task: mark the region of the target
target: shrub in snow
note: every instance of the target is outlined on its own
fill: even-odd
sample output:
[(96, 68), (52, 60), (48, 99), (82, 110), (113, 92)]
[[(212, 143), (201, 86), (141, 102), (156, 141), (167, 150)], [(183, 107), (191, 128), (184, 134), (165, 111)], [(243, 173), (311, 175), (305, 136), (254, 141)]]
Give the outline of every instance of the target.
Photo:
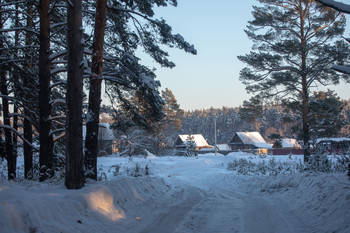
[(252, 161), (242, 158), (238, 160), (236, 160), (236, 159), (228, 164), (227, 169), (235, 171), (237, 171), (238, 174), (246, 175), (250, 175), (255, 173), (255, 165)]
[(318, 172), (328, 173), (332, 172), (332, 168), (333, 168), (331, 159), (329, 160), (327, 155), (322, 153), (316, 153), (318, 154), (311, 155), (308, 162), (305, 166), (305, 170), (307, 171), (311, 171)]
[(145, 176), (149, 176), (150, 173), (148, 164), (146, 164), (144, 168), (139, 162), (134, 163), (133, 161), (129, 159), (128, 163), (123, 165), (121, 164), (115, 164), (113, 165), (108, 168), (107, 172), (102, 168), (104, 167), (100, 167), (98, 171), (98, 180), (100, 181), (105, 180), (109, 180), (111, 174), (113, 177), (120, 176), (129, 176), (136, 177)]
[(106, 172), (104, 171), (102, 167), (101, 166), (98, 170), (97, 180), (100, 181), (104, 180), (108, 180)]
[(7, 171), (7, 164), (4, 158), (0, 158), (0, 178), (3, 179), (7, 179), (7, 174), (4, 174), (5, 171)]
[[(118, 164), (116, 165), (112, 165), (108, 170), (108, 172), (111, 172), (112, 171), (113, 176), (118, 176), (120, 172), (120, 167), (122, 167)], [(113, 168), (113, 172), (112, 170)]]
[(347, 155), (344, 155), (337, 158), (337, 170), (343, 170), (343, 172), (347, 172), (347, 174), (350, 178), (350, 155), (348, 152)]
[(305, 172), (337, 173), (343, 173), (348, 171), (348, 167), (350, 163), (350, 156), (337, 156), (336, 158), (330, 159), (327, 155), (323, 154), (315, 154), (310, 157), (310, 160), (307, 164), (303, 164), (301, 160), (297, 160), (277, 161), (274, 156), (266, 162), (267, 159), (257, 162), (252, 162), (252, 157), (245, 159), (246, 158), (235, 159), (227, 164), (227, 169), (234, 171), (241, 175), (266, 175), (291, 174)]
[(136, 162), (134, 170), (132, 174), (135, 178), (136, 177), (141, 176), (141, 170), (140, 165), (141, 164), (137, 163)]

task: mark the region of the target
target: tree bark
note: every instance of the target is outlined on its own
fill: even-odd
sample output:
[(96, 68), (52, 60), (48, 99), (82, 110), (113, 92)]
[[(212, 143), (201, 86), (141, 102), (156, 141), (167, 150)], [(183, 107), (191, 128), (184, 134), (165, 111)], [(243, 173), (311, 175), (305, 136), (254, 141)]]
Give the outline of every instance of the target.
[[(17, 115), (19, 110), (16, 101), (15, 102), (14, 100), (13, 107), (13, 127), (17, 132), (18, 130), (18, 115)], [(14, 155), (17, 159), (17, 157), (18, 149), (17, 151), (18, 145), (18, 138), (17, 134), (14, 133), (12, 134), (13, 138), (13, 145)], [(18, 3), (16, 3), (15, 6), (16, 10), (15, 19), (15, 26), (16, 28), (19, 27), (19, 11)], [(15, 32), (14, 40), (15, 42), (16, 56), (18, 56), (18, 53), (17, 48), (19, 44), (19, 32), (17, 29)], [(15, 73), (15, 69), (13, 66), (12, 71), (13, 75), (13, 79), (12, 81), (14, 85), (15, 86), (16, 86), (19, 80), (19, 75), (16, 71)], [(18, 96), (15, 89), (14, 95), (16, 100), (18, 99)]]
[[(25, 142), (23, 146), (24, 152), (24, 175), (26, 179), (32, 179), (33, 177), (33, 155), (32, 148), (26, 143)], [(32, 125), (30, 119), (29, 121), (30, 114), (29, 110), (26, 108), (24, 108), (24, 115), (25, 115), (23, 123), (24, 138), (30, 143), (32, 143)], [(27, 3), (27, 25), (28, 29), (33, 27), (33, 22), (31, 18), (29, 17), (33, 15), (33, 7), (31, 3)], [(32, 44), (33, 42), (32, 34), (28, 30), (26, 33), (26, 45), (28, 46)], [(34, 82), (34, 80), (29, 80), (31, 76), (28, 76), (23, 79), (23, 84), (26, 88), (27, 87), (29, 86), (31, 82)], [(28, 70), (32, 70), (32, 64), (30, 60), (30, 55), (27, 51), (26, 56), (27, 66)]]
[(49, 15), (50, 1), (48, 0), (40, 0), (40, 39), (39, 62), (39, 117), (40, 149), (40, 154), (39, 158), (40, 166), (40, 182), (49, 178), (53, 175), (53, 142), (52, 137), (50, 134), (51, 126), (51, 122), (49, 118), (51, 114), (50, 95), (51, 95), (50, 84), (51, 79), (50, 74), (51, 63), (49, 58), (50, 52), (50, 13)]
[(308, 94), (308, 90), (306, 86), (306, 74), (305, 77), (302, 77), (302, 81), (303, 85), (302, 90), (303, 88), (302, 101), (302, 117), (303, 133), (304, 153), (304, 162), (308, 162), (309, 161), (310, 153), (310, 146), (309, 139), (310, 141), (309, 122), (309, 105)]
[(67, 91), (66, 97), (67, 101), (66, 126), (66, 165), (65, 184), (68, 189), (78, 189), (84, 186), (84, 164), (83, 153), (82, 130), (82, 111), (83, 89), (83, 50), (82, 35), (83, 31), (82, 24), (82, 0), (72, 0), (67, 2), (68, 14), (68, 28), (67, 32), (68, 54), (68, 68)]
[(302, 5), (302, 1), (299, 1), (300, 15), (299, 13), (300, 21), (300, 34), (301, 42), (300, 40), (301, 48), (301, 72), (302, 94), (301, 92), (302, 100), (302, 118), (303, 132), (304, 154), (304, 160), (306, 163), (309, 159), (310, 155), (310, 150), (309, 141), (310, 137), (309, 126), (309, 98), (308, 94), (307, 71), (307, 50), (306, 41), (307, 41), (305, 29), (305, 18), (307, 14), (305, 13), (306, 9), (303, 9)]
[(101, 95), (102, 67), (103, 59), (103, 50), (105, 30), (107, 9), (107, 0), (97, 0), (95, 24), (93, 47), (92, 56), (92, 67), (91, 71), (89, 96), (88, 115), (87, 123), (86, 124), (85, 159), (86, 177), (92, 179), (97, 180), (97, 166), (98, 144), (99, 115), (100, 111)]
[[(10, 129), (4, 129), (5, 137), (5, 151), (8, 167), (8, 179), (11, 180), (15, 178), (16, 178), (16, 158), (14, 154), (13, 148), (12, 133)], [(0, 88), (1, 94), (5, 97), (2, 97), (3, 117), (3, 121), (4, 125), (12, 126), (11, 125), (10, 120), (9, 109), (9, 105), (7, 95), (8, 97), (8, 88), (7, 83), (6, 72), (5, 67), (0, 67)], [(3, 24), (3, 20), (1, 10), (1, 5), (0, 7), (0, 29), (2, 29), (4, 25)], [(4, 42), (0, 39), (0, 48), (4, 48)], [(0, 58), (2, 54), (3, 53), (1, 49), (0, 51)], [(0, 4), (3, 2), (0, 0)], [(0, 38), (5, 38), (1, 36)]]

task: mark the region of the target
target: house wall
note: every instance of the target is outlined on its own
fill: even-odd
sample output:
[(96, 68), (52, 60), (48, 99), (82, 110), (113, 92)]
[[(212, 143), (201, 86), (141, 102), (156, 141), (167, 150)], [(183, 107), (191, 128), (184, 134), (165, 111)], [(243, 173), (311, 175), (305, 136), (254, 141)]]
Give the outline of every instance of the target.
[(272, 149), (272, 155), (290, 155), (288, 154), (300, 155), (304, 154), (304, 150), (302, 149), (294, 149), (288, 148), (284, 148), (282, 149)]
[(321, 153), (327, 151), (330, 153), (341, 153), (346, 152), (350, 150), (350, 141), (320, 141), (320, 142), (316, 144), (316, 152)]
[(230, 143), (229, 145), (232, 151), (245, 150), (252, 150), (257, 148), (253, 145), (249, 144), (245, 144), (241, 143), (242, 144), (236, 143)]
[(229, 145), (232, 151), (244, 150), (255, 149), (251, 146), (254, 146), (249, 144), (244, 144), (240, 138), (236, 133), (230, 142)]

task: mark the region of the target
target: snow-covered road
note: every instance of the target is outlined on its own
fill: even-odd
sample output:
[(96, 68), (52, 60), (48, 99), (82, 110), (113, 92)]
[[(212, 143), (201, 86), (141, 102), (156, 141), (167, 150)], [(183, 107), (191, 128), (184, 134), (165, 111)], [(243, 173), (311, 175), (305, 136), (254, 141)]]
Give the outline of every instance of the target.
[(214, 157), (209, 157), (204, 160), (204, 156), (198, 159), (192, 158), (178, 158), (170, 163), (154, 163), (153, 169), (168, 183), (184, 188), (185, 193), (189, 194), (180, 205), (169, 207), (164, 218), (157, 222), (151, 224), (151, 228), (146, 228), (139, 232), (209, 232), (258, 232), (275, 233), (310, 232), (294, 216), (292, 212), (286, 209), (280, 209), (287, 206), (272, 198), (245, 194), (232, 189), (233, 185), (228, 185), (228, 178), (233, 174), (223, 169), (225, 157), (220, 158), (219, 160)]
[[(67, 190), (62, 183), (56, 184), (31, 181), (22, 181), (18, 183), (11, 183), (3, 179), (0, 180), (0, 233), (23, 232), (49, 232), (56, 233), (80, 232), (93, 233), (97, 232), (152, 233), (237, 232), (247, 233), (254, 232), (282, 233), (287, 232), (315, 232), (320, 233), (337, 232), (341, 233), (350, 232), (350, 183), (345, 174), (332, 174), (300, 173), (289, 175), (267, 176), (252, 175), (248, 176), (239, 175), (226, 169), (229, 162), (238, 157), (243, 157), (253, 160), (268, 160), (272, 158), (259, 158), (252, 155), (240, 154), (232, 154), (227, 156), (201, 155), (197, 158), (175, 157), (158, 157), (150, 155), (146, 158), (135, 158), (105, 157), (99, 159), (100, 176), (108, 178), (98, 182), (88, 182), (82, 190)], [(130, 177), (130, 174), (145, 174), (147, 165), (149, 176)], [(299, 158), (295, 155), (291, 158), (278, 158), (298, 162)]]

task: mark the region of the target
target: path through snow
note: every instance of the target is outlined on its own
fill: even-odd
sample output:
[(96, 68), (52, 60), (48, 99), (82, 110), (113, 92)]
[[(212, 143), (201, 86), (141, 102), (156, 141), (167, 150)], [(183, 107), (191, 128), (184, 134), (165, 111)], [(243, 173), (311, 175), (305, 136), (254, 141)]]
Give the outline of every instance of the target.
[[(82, 190), (68, 190), (61, 184), (39, 183), (27, 180), (14, 184), (0, 178), (0, 233), (23, 232), (58, 232), (117, 232), (130, 233), (145, 232), (156, 233), (233, 232), (266, 232), (270, 233), (327, 232), (350, 232), (350, 182), (344, 174), (299, 174), (271, 176), (242, 176), (226, 169), (227, 163), (238, 157), (261, 160), (261, 158), (238, 153), (226, 156), (202, 155), (197, 158), (150, 156), (146, 158), (135, 158), (131, 159), (116, 157), (99, 158), (99, 166), (104, 172), (108, 180), (101, 182), (89, 182)], [(150, 177), (129, 177), (125, 175), (137, 167), (142, 170), (148, 165)], [(113, 169), (119, 168), (117, 177), (113, 175)], [(296, 163), (300, 159), (296, 156), (292, 158)], [(277, 159), (289, 159), (280, 157)]]

